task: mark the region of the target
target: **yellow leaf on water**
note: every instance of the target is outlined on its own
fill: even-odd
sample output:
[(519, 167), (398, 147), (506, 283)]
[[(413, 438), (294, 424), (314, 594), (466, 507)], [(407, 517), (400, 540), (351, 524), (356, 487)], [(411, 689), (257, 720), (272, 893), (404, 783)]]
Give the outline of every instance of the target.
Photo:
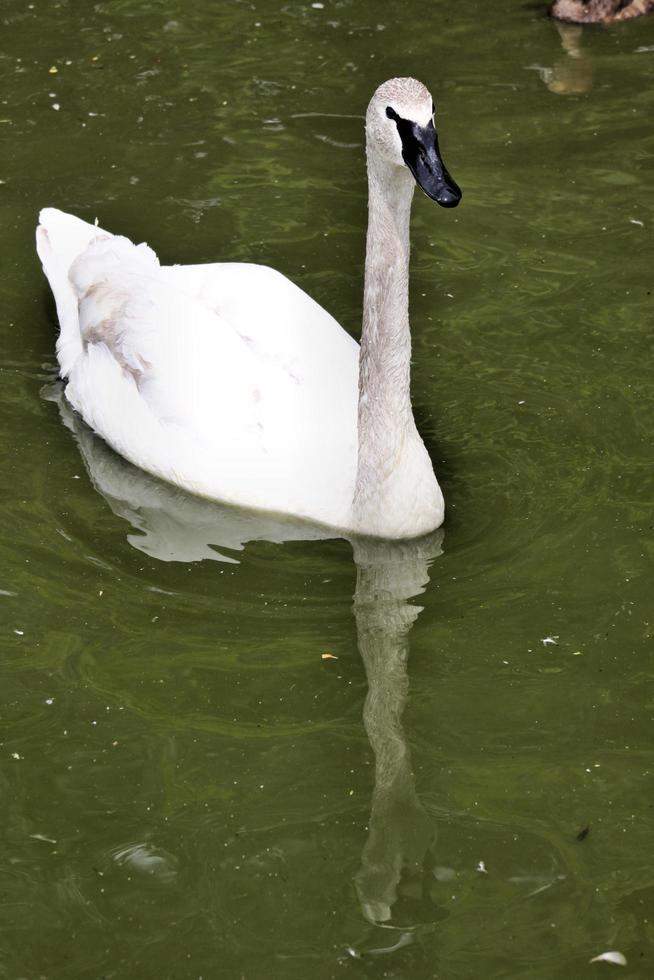
[(321, 654), (321, 659), (324, 660), (334, 660), (339, 659), (338, 657), (329, 652), (325, 652)]

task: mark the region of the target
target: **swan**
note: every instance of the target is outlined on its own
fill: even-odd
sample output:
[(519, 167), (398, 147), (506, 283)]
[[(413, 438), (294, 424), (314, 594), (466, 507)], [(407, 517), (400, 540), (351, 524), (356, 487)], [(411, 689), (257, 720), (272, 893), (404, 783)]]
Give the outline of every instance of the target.
[(572, 23), (612, 23), (630, 19), (649, 13), (654, 12), (654, 0), (556, 0), (550, 6), (550, 15), (557, 19)]
[(416, 537), (436, 529), (443, 521), (443, 497), (413, 416), (410, 398), (411, 345), (408, 312), (409, 216), (415, 183), (442, 207), (456, 207), (462, 194), (442, 162), (434, 120), (434, 105), (428, 89), (414, 78), (394, 78), (377, 87), (366, 113), (366, 150), (369, 192), (362, 332), (360, 347), (322, 307), (271, 267), (242, 263), (161, 266), (154, 251), (53, 208), (42, 209), (37, 230), (37, 251), (55, 298), (60, 329), (56, 352), (68, 402), (115, 451), (144, 470), (203, 498), (307, 520), (343, 532), (391, 539)]

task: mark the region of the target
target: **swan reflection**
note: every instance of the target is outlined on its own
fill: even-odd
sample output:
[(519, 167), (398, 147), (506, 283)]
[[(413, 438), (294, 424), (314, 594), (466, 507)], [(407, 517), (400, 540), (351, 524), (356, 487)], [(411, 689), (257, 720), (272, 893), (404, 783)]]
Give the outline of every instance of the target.
[[(356, 569), (356, 584), (353, 607), (358, 645), (369, 685), (362, 718), (374, 756), (375, 776), (368, 833), (355, 883), (362, 912), (370, 924), (390, 924), (402, 874), (421, 870), (434, 838), (434, 821), (426, 812), (416, 792), (407, 742), (401, 722), (409, 688), (408, 673), (409, 633), (422, 608), (410, 600), (424, 592), (429, 580), (429, 565), (441, 552), (442, 534), (440, 530), (420, 539), (396, 542), (350, 537)], [(128, 521), (136, 531), (127, 535), (130, 544), (148, 555), (164, 561), (190, 562), (208, 559), (224, 562), (237, 562), (233, 554), (255, 539), (276, 542), (334, 539), (334, 530), (219, 505), (194, 497), (137, 469), (113, 452), (69, 407), (58, 383), (45, 390), (44, 397), (57, 403), (62, 419), (74, 435), (91, 480), (116, 515)], [(401, 934), (399, 946), (410, 942), (410, 933)]]

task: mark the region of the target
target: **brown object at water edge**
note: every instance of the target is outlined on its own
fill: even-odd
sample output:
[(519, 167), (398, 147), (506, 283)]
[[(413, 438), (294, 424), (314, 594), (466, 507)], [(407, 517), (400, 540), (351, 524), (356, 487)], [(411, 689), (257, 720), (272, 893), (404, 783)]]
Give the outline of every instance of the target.
[(654, 12), (654, 0), (556, 0), (551, 6), (549, 13), (554, 18), (571, 23), (612, 23), (626, 20), (649, 13)]

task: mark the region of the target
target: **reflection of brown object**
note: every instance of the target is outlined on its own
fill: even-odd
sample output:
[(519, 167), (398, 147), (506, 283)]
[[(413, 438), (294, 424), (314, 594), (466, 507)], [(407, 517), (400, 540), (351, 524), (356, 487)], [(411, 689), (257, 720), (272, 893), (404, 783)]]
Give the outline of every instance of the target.
[(654, 0), (555, 0), (550, 9), (550, 15), (555, 18), (572, 23), (612, 23), (630, 19), (647, 13), (654, 12)]
[(574, 62), (560, 60), (553, 67), (547, 83), (548, 90), (558, 95), (577, 94), (587, 92), (591, 90), (593, 82), (591, 59), (586, 57), (582, 60)]
[(562, 46), (568, 57), (560, 59), (553, 65), (546, 81), (547, 86), (554, 94), (577, 94), (589, 91), (592, 87), (593, 80), (592, 61), (589, 55), (582, 47), (583, 30), (579, 27), (557, 22), (556, 26), (560, 36)]
[(555, 25), (560, 38), (564, 56), (559, 58), (551, 67), (540, 65), (532, 65), (528, 67), (537, 70), (541, 79), (550, 91), (558, 95), (578, 94), (591, 90), (593, 82), (593, 69), (591, 57), (583, 46), (584, 32), (582, 27), (557, 21)]

